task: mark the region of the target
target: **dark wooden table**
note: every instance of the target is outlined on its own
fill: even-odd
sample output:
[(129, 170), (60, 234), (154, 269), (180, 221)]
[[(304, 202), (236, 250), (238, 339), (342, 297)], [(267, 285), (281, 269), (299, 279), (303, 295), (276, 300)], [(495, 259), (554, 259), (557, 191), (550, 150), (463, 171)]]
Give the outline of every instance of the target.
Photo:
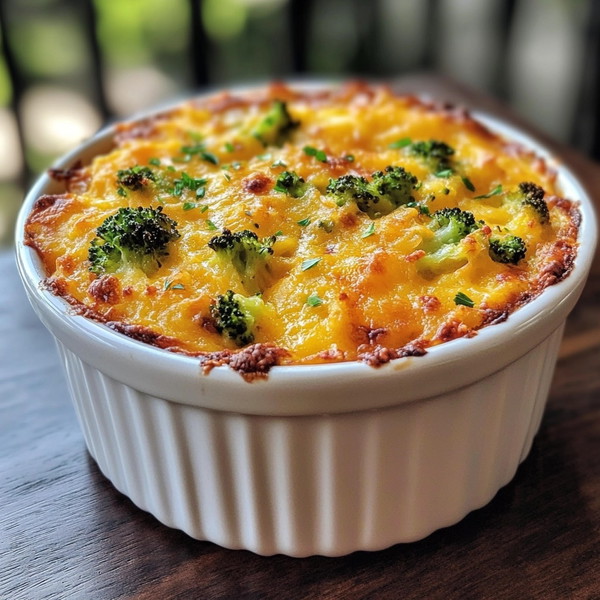
[[(96, 600), (135, 599), (275, 598), (280, 599), (340, 598), (349, 599), (600, 599), (600, 261), (596, 260), (590, 281), (569, 322), (546, 413), (531, 453), (511, 483), (501, 490), (488, 506), (469, 515), (458, 525), (436, 532), (423, 541), (373, 553), (360, 552), (343, 558), (260, 557), (245, 551), (229, 551), (210, 543), (197, 541), (161, 525), (112, 488), (86, 452), (52, 341), (29, 308), (15, 270), (12, 252), (0, 252), (0, 600), (75, 599)], [(407, 89), (430, 90), (433, 94), (510, 117), (503, 106), (440, 78), (420, 77), (400, 82)], [(600, 204), (600, 168), (571, 150), (554, 145), (555, 150), (575, 169)]]

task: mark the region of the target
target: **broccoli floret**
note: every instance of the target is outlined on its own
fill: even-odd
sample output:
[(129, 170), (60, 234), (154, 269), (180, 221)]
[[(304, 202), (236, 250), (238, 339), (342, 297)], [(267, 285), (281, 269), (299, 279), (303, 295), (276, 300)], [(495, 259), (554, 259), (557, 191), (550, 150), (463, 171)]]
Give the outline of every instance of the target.
[(229, 290), (223, 295), (219, 295), (210, 307), (211, 314), (218, 332), (232, 340), (237, 346), (241, 347), (253, 342), (255, 338), (255, 332), (256, 322), (265, 311), (265, 302), (258, 296), (247, 297)]
[(279, 100), (275, 100), (271, 108), (265, 117), (257, 126), (252, 134), (256, 138), (265, 146), (273, 145), (280, 146), (287, 140), (292, 131), (300, 125), (299, 121), (294, 121), (290, 114), (284, 101)]
[(276, 239), (274, 235), (260, 240), (256, 234), (249, 230), (244, 230), (234, 233), (225, 228), (221, 235), (215, 236), (209, 241), (208, 246), (222, 259), (232, 264), (240, 276), (242, 284), (251, 293), (261, 292), (271, 283), (271, 273), (269, 263), (269, 259), (273, 252), (272, 246)]
[(133, 191), (136, 191), (141, 189), (151, 181), (156, 181), (156, 175), (149, 167), (137, 165), (124, 170), (118, 170), (117, 175), (117, 181), (118, 185), (123, 186)]
[(409, 147), (409, 153), (423, 159), (433, 172), (439, 172), (452, 168), (451, 159), (455, 152), (453, 148), (443, 142), (434, 140), (429, 140), (412, 143)]
[(526, 252), (526, 245), (522, 238), (512, 235), (508, 235), (502, 238), (491, 238), (489, 242), (489, 253), (491, 258), (496, 262), (516, 265), (521, 260), (525, 258)]
[(548, 207), (545, 200), (544, 201), (545, 192), (541, 187), (534, 183), (530, 182), (523, 182), (518, 185), (519, 190), (516, 194), (521, 202), (524, 206), (530, 206), (535, 212), (541, 224), (545, 224), (549, 222), (550, 218)]
[(273, 190), (284, 193), (294, 198), (299, 198), (305, 194), (307, 187), (305, 180), (294, 171), (284, 171), (278, 176)]
[(385, 170), (373, 173), (370, 183), (365, 177), (353, 175), (344, 175), (337, 179), (330, 179), (326, 192), (336, 197), (338, 205), (343, 205), (350, 201), (354, 201), (359, 209), (372, 219), (376, 219), (388, 214), (400, 206), (414, 200), (411, 194), (418, 182), (417, 178), (402, 167), (396, 166), (388, 166)]
[(113, 215), (107, 218), (96, 231), (97, 236), (91, 243), (88, 254), (91, 272), (98, 274), (115, 272), (123, 266), (137, 266), (148, 275), (153, 274), (161, 265), (160, 259), (168, 254), (167, 247), (169, 243), (180, 237), (176, 223), (162, 212), (163, 208), (139, 207), (137, 208), (121, 208)]
[(433, 237), (422, 244), (420, 248), (427, 254), (417, 261), (418, 271), (427, 276), (432, 276), (453, 271), (465, 265), (468, 260), (464, 246), (459, 243), (466, 236), (479, 228), (472, 213), (456, 208), (444, 208), (435, 212), (431, 216), (432, 220), (428, 227), (434, 232)]

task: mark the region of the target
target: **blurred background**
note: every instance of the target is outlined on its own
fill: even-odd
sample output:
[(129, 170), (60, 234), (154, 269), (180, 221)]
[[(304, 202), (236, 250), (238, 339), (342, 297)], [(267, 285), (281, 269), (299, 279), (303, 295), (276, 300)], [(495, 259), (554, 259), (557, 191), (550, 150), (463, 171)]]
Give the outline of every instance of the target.
[(600, 1), (593, 0), (0, 0), (0, 244), (10, 245), (15, 216), (31, 180), (61, 154), (78, 144), (107, 122), (204, 87), (289, 76), (364, 76), (393, 79), (418, 71), (435, 71), (502, 99), (533, 124), (555, 138), (578, 147), (593, 158), (600, 158), (598, 115), (598, 36), (600, 32)]

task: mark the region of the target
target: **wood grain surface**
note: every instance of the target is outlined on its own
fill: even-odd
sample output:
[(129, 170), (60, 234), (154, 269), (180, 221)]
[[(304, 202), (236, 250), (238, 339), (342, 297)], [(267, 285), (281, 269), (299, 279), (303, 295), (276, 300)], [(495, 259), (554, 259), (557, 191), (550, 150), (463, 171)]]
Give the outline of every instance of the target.
[[(600, 270), (598, 257), (582, 299), (570, 317), (544, 420), (530, 454), (511, 483), (501, 490), (489, 505), (468, 515), (460, 524), (436, 532), (424, 540), (373, 553), (359, 552), (343, 558), (260, 557), (245, 551), (226, 550), (165, 527), (113, 489), (87, 454), (52, 340), (27, 304), (10, 251), (0, 253), (0, 556), (0, 600), (77, 599), (88, 600), (239, 599), (510, 599), (527, 600), (600, 599)], [(425, 76), (399, 82), (407, 90), (428, 90), (436, 96), (462, 102), (520, 121), (498, 104), (440, 78)], [(600, 167), (568, 149), (552, 145), (582, 178), (600, 205)]]

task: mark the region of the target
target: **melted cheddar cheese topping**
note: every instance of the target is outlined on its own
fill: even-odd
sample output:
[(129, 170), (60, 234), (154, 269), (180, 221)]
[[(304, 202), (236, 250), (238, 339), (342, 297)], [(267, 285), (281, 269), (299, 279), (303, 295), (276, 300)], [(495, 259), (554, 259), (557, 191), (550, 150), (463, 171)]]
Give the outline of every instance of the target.
[[(119, 125), (113, 150), (97, 157), (88, 165), (51, 173), (65, 185), (65, 193), (40, 198), (27, 223), (27, 239), (43, 259), (50, 287), (97, 320), (120, 324), (121, 331), (173, 350), (193, 354), (238, 351), (238, 346), (214, 325), (215, 300), (229, 291), (251, 296), (238, 270), (218, 256), (208, 243), (223, 232), (253, 231), (260, 239), (272, 237), (268, 283), (259, 290), (265, 307), (253, 325), (253, 342), (287, 350), (279, 362), (296, 364), (361, 359), (374, 365), (460, 336), (473, 335), (478, 328), (500, 320), (568, 273), (577, 245), (577, 209), (556, 190), (554, 173), (540, 157), (490, 132), (465, 112), (395, 95), (387, 88), (353, 84), (334, 91), (297, 91), (280, 85), (235, 96), (225, 94), (185, 104), (151, 119)], [(129, 263), (107, 274), (90, 272), (89, 249), (101, 224), (121, 207), (158, 207), (177, 224), (178, 238), (170, 242), (158, 268), (149, 274)], [(400, 167), (416, 178), (409, 199), (387, 214), (369, 214), (331, 192), (330, 182), (347, 175), (367, 179), (389, 167)], [(434, 213), (449, 207), (472, 213), (477, 227), (458, 242), (464, 260), (440, 272), (427, 272), (420, 264), (434, 235), (431, 225)], [(293, 124), (275, 144), (257, 134), (275, 101), (284, 102)], [(490, 239), (516, 235), (525, 243), (526, 255), (515, 264), (498, 262), (490, 255)], [(536, 212), (512, 200), (523, 181), (543, 188), (549, 219), (540, 221)], [(455, 152), (436, 166), (413, 150), (418, 142), (441, 141)], [(294, 198), (276, 183), (285, 171), (304, 179), (303, 193)], [(124, 186), (123, 173), (147, 167), (137, 185)]]

